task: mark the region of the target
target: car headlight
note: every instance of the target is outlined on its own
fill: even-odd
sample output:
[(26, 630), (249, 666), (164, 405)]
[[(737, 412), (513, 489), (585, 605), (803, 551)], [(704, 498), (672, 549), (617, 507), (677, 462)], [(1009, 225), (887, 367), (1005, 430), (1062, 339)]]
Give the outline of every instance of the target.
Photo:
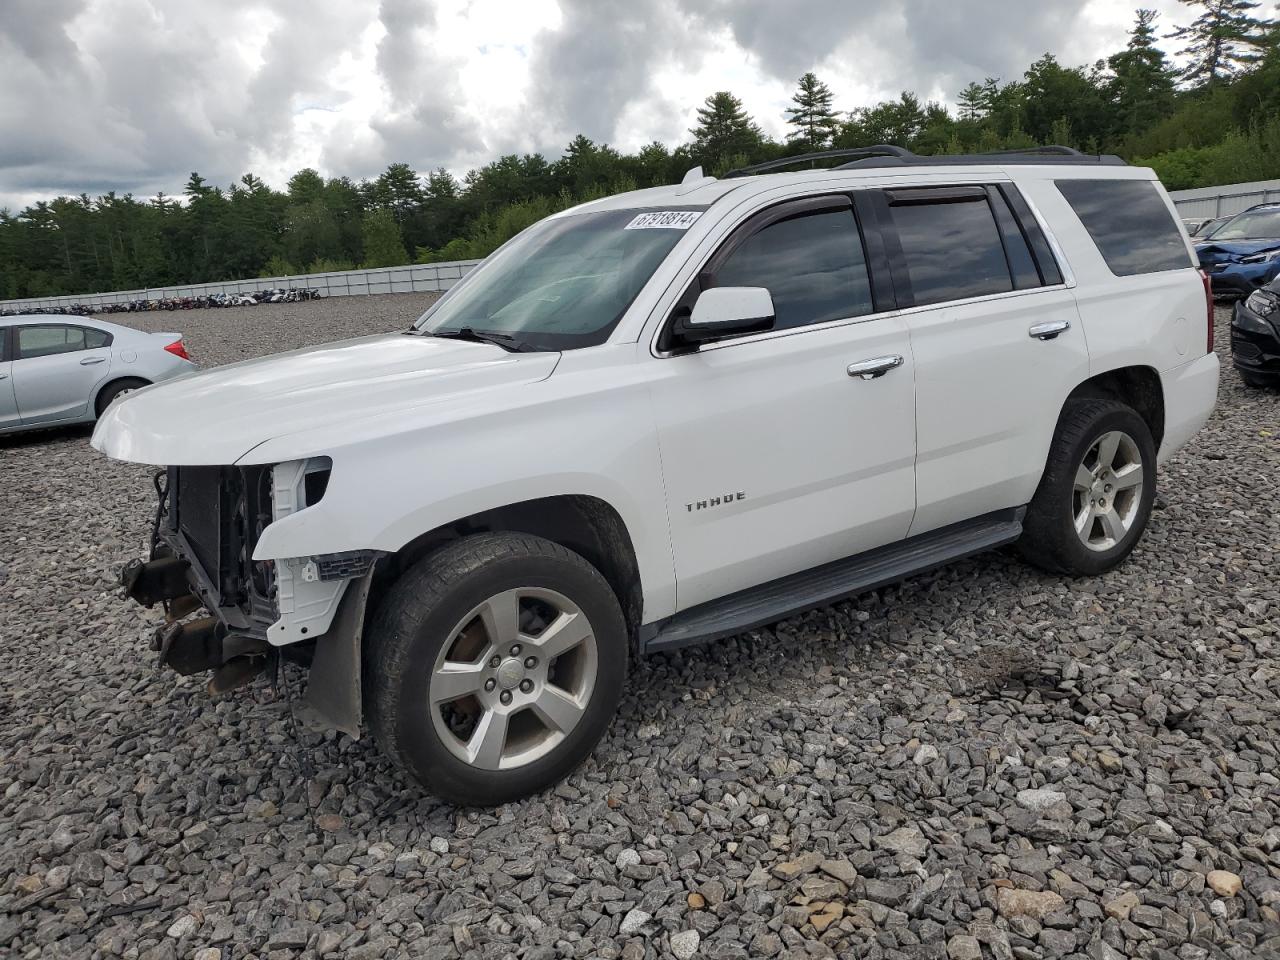
[(1245, 308), (1257, 316), (1265, 319), (1269, 318), (1280, 309), (1280, 299), (1275, 294), (1265, 290), (1256, 290), (1248, 298), (1245, 303)]
[(1280, 256), (1280, 249), (1276, 249), (1242, 258), (1240, 262), (1247, 264), (1253, 264), (1271, 262)]

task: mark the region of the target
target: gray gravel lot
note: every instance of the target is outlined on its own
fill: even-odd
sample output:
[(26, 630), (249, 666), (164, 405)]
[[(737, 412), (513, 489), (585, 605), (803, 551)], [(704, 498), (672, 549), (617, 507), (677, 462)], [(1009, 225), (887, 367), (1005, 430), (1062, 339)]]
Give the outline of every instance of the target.
[[(143, 548), (153, 501), (148, 471), (95, 456), (82, 430), (0, 441), (0, 956), (253, 957), (679, 957), (810, 956), (907, 957), (1252, 958), (1280, 954), (1280, 557), (1280, 394), (1247, 390), (1225, 369), (1219, 408), (1207, 429), (1162, 471), (1160, 501), (1145, 540), (1127, 566), (1104, 578), (1069, 581), (1039, 574), (999, 553), (725, 642), (635, 664), (619, 719), (587, 765), (551, 794), (491, 811), (461, 811), (435, 802), (394, 771), (371, 742), (290, 732), (287, 698), (264, 681), (218, 702), (206, 697), (201, 679), (158, 672), (146, 642), (159, 617), (119, 598), (114, 572)], [(181, 329), (195, 358), (209, 364), (406, 325), (427, 301), (410, 295), (128, 317), (151, 330)]]

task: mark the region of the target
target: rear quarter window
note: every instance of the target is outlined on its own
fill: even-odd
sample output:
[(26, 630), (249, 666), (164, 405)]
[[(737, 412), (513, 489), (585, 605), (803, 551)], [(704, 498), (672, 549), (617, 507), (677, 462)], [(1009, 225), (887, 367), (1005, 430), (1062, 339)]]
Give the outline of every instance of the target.
[(1085, 227), (1112, 273), (1118, 276), (1129, 276), (1194, 267), (1178, 226), (1154, 184), (1144, 180), (1057, 180), (1056, 185)]

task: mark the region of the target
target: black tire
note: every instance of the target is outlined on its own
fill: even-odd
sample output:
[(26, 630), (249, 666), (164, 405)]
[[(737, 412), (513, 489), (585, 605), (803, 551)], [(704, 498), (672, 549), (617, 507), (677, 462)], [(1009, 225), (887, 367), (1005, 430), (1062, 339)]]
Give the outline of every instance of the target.
[(1280, 385), (1280, 378), (1270, 378), (1247, 372), (1237, 368), (1237, 372), (1243, 383), (1252, 388), (1259, 389), (1273, 388)]
[(95, 404), (96, 415), (100, 417), (110, 405), (121, 393), (148, 385), (148, 381), (138, 378), (123, 378), (110, 383), (100, 391)]
[[(1095, 576), (1113, 568), (1130, 554), (1146, 527), (1155, 498), (1156, 484), (1156, 448), (1149, 429), (1142, 417), (1130, 407), (1118, 401), (1093, 399), (1069, 400), (1060, 417), (1041, 482), (1027, 510), (1018, 552), (1030, 563), (1046, 571), (1073, 576)], [(1136, 513), (1127, 532), (1108, 549), (1098, 551), (1085, 545), (1073, 522), (1076, 470), (1102, 436), (1113, 431), (1122, 431), (1135, 441), (1142, 469), (1141, 491), (1137, 494)]]
[[(381, 748), (433, 794), (463, 806), (500, 804), (541, 791), (564, 778), (585, 759), (606, 731), (623, 693), (629, 649), (627, 629), (615, 594), (600, 573), (580, 556), (552, 542), (526, 534), (489, 533), (470, 536), (447, 545), (418, 562), (392, 586), (373, 617), (364, 645), (364, 682), (367, 717)], [(445, 644), (454, 642), (454, 627), (475, 608), (501, 592), (520, 588), (545, 588), (569, 598), (587, 618), (596, 646), (594, 684), (579, 721), (546, 755), (509, 770), (486, 770), (473, 766), (451, 752), (436, 728), (429, 696), (435, 666)]]

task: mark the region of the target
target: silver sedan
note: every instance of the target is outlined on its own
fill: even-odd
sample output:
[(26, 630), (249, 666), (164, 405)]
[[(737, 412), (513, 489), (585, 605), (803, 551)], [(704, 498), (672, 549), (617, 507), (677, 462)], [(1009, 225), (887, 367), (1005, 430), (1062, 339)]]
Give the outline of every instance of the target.
[(148, 333), (87, 317), (39, 315), (0, 316), (0, 434), (94, 421), (116, 399), (134, 390), (197, 369), (185, 350), (180, 333)]

